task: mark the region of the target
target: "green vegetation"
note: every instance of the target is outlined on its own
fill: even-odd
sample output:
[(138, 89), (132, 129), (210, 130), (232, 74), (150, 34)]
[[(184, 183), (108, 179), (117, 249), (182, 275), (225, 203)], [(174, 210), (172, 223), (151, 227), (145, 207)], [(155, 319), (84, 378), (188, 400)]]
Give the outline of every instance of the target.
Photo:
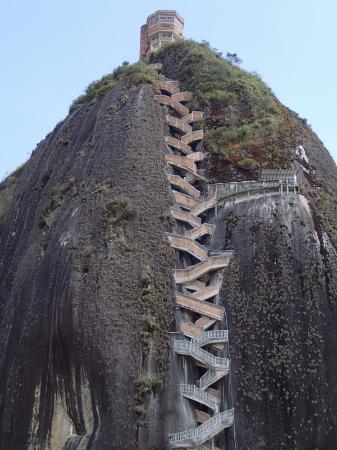
[(76, 193), (75, 178), (70, 178), (67, 182), (57, 187), (53, 192), (50, 198), (49, 202), (45, 208), (42, 215), (39, 219), (39, 229), (46, 231), (49, 227), (48, 220), (51, 214), (63, 204), (64, 200), (68, 193)]
[(137, 86), (143, 84), (154, 84), (159, 78), (157, 72), (152, 69), (146, 64), (143, 62), (131, 65), (125, 70), (125, 76), (130, 86)]
[(46, 170), (45, 170), (41, 177), (39, 184), (41, 188), (44, 188), (46, 185), (51, 175), (52, 171), (50, 168)]
[(246, 157), (244, 158), (238, 162), (238, 167), (242, 168), (243, 169), (250, 170), (257, 169), (259, 166), (259, 164), (254, 158), (250, 157)]
[(230, 54), (231, 58), (223, 59), (217, 49), (211, 49), (207, 41), (201, 44), (188, 40), (183, 40), (168, 44), (151, 54), (149, 58), (150, 62), (163, 62), (177, 67), (174, 77), (181, 81), (183, 90), (188, 90), (194, 92), (194, 98), (190, 104), (191, 109), (199, 109), (208, 110), (205, 121), (205, 135), (204, 144), (211, 153), (211, 165), (216, 166), (218, 161), (224, 161), (239, 170), (253, 169), (257, 167), (282, 168), (287, 168), (291, 160), (288, 150), (294, 147), (296, 141), (297, 121), (296, 117), (276, 99), (270, 88), (263, 82), (258, 74), (245, 71), (236, 66), (239, 61), (236, 54)]
[(153, 378), (149, 377), (146, 375), (141, 375), (135, 382), (137, 390), (137, 395), (139, 399), (143, 399), (147, 396), (151, 395), (151, 394), (155, 395), (162, 389), (163, 385), (163, 381), (161, 377), (157, 377)]
[[(153, 334), (159, 331), (160, 327), (155, 314), (156, 308), (158, 308), (158, 293), (153, 284), (153, 274), (151, 269), (147, 264), (143, 269), (140, 282), (140, 286), (141, 290), (140, 299), (143, 311), (141, 318), (141, 325), (140, 336), (143, 359), (143, 363), (150, 350), (151, 342), (153, 338)], [(151, 377), (146, 374), (142, 373), (135, 382), (137, 394), (136, 397), (136, 405), (134, 410), (136, 415), (136, 421), (138, 426), (143, 426), (146, 414), (146, 404), (151, 394), (152, 395), (156, 395), (163, 387), (163, 376), (160, 370), (159, 374)]]
[(0, 184), (0, 222), (4, 218), (8, 211), (11, 205), (13, 198), (18, 179), (22, 172), (26, 164), (20, 166)]
[(160, 217), (160, 218), (162, 222), (171, 226), (174, 225), (175, 221), (175, 220), (172, 216), (172, 215), (171, 211), (167, 211), (163, 213), (162, 213)]
[(230, 212), (226, 219), (227, 227), (231, 230), (229, 231), (233, 231), (240, 219), (240, 216), (237, 214), (233, 212)]
[(154, 333), (160, 330), (160, 328), (155, 315), (156, 305), (158, 301), (158, 295), (153, 285), (152, 280), (152, 276), (150, 267), (145, 267), (143, 273), (141, 283), (142, 283), (141, 298), (141, 302), (143, 306), (144, 314), (142, 315), (141, 334), (141, 342), (143, 355), (145, 356), (149, 353), (151, 341)]
[(103, 213), (103, 217), (108, 223), (112, 225), (116, 225), (120, 224), (123, 220), (131, 220), (135, 216), (136, 212), (132, 200), (128, 197), (121, 195), (114, 198), (105, 205)]
[(146, 64), (142, 62), (130, 65), (126, 61), (122, 65), (115, 69), (112, 74), (105, 75), (99, 80), (90, 83), (86, 89), (84, 94), (75, 99), (70, 108), (70, 112), (72, 112), (90, 101), (97, 100), (102, 97), (108, 92), (115, 87), (117, 83), (121, 78), (125, 79), (129, 88), (143, 84), (153, 84), (158, 78), (158, 74)]
[(134, 409), (136, 415), (137, 421), (137, 425), (141, 426), (144, 425), (146, 410), (145, 403), (151, 395), (155, 395), (162, 390), (163, 386), (163, 380), (161, 376), (154, 377), (150, 377), (144, 374), (143, 373), (135, 382), (137, 392), (136, 399), (136, 405)]
[(337, 223), (336, 218), (337, 204), (333, 196), (328, 192), (322, 189), (315, 191), (315, 202), (318, 209), (318, 218), (320, 226), (326, 231), (334, 245), (337, 246)]
[(12, 179), (4, 188), (0, 187), (0, 220), (3, 218), (9, 209), (10, 206), (13, 198), (16, 184), (16, 179)]
[(183, 83), (183, 87), (193, 92), (196, 96), (194, 106), (201, 108), (206, 101), (213, 99), (217, 99), (216, 93), (220, 92), (232, 101), (242, 102), (259, 114), (262, 107), (267, 113), (273, 113), (280, 112), (281, 106), (274, 96), (269, 87), (265, 85), (259, 77), (240, 69), (221, 57), (217, 51), (211, 49), (208, 43), (199, 44), (190, 40), (182, 40), (177, 42), (165, 45), (150, 56), (150, 61), (161, 60), (165, 57), (170, 58), (174, 61), (179, 61), (177, 69), (177, 78)]
[[(127, 228), (127, 223), (135, 217), (136, 211), (132, 201), (129, 197), (120, 195), (114, 197), (105, 204), (102, 214), (102, 228), (105, 234), (104, 238), (106, 242), (114, 241), (118, 248), (121, 254), (132, 251), (134, 247), (130, 241)], [(100, 193), (109, 191), (111, 188), (111, 179), (106, 179), (91, 193)]]

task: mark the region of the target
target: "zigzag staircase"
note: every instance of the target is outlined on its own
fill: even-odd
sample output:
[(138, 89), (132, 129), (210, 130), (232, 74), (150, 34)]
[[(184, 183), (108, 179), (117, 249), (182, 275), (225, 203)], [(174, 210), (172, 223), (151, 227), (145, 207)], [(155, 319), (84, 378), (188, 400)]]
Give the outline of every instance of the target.
[[(164, 79), (156, 85), (161, 92), (156, 98), (161, 104), (170, 110), (166, 118), (172, 134), (164, 138), (169, 152), (166, 156), (168, 167), (168, 176), (176, 203), (171, 211), (173, 218), (180, 223), (179, 229), (185, 229), (181, 234), (167, 234), (168, 240), (174, 249), (184, 255), (183, 260), (191, 262), (184, 266), (174, 269), (173, 274), (176, 285), (176, 301), (182, 312), (180, 328), (182, 339), (176, 339), (173, 345), (174, 351), (183, 357), (191, 358), (198, 369), (200, 375), (194, 384), (181, 384), (181, 394), (195, 405), (195, 417), (200, 426), (169, 435), (171, 448), (182, 448), (206, 450), (214, 448), (214, 439), (227, 428), (234, 424), (234, 410), (221, 411), (220, 390), (221, 381), (230, 371), (230, 361), (224, 355), (224, 347), (228, 340), (228, 331), (219, 329), (224, 316), (224, 308), (217, 303), (223, 271), (228, 265), (232, 256), (232, 251), (225, 251), (212, 256), (201, 240), (214, 233), (214, 224), (203, 223), (203, 214), (208, 210), (215, 207), (217, 199), (215, 195), (204, 196), (197, 186), (201, 186), (205, 179), (199, 172), (198, 166), (204, 158), (204, 153), (194, 148), (203, 138), (203, 130), (194, 130), (194, 125), (202, 120), (204, 113), (197, 111), (190, 111), (184, 103), (192, 100), (192, 92), (180, 92), (178, 82)], [(161, 70), (161, 64), (151, 65), (156, 70)]]

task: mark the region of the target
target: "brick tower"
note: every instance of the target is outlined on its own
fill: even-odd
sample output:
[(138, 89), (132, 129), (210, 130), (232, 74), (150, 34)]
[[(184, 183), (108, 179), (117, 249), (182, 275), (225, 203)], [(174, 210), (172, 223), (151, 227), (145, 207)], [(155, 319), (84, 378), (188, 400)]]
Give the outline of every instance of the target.
[(141, 27), (140, 44), (140, 60), (151, 51), (161, 47), (164, 43), (176, 41), (182, 37), (184, 26), (184, 20), (177, 11), (167, 10), (159, 10), (147, 18), (147, 23)]

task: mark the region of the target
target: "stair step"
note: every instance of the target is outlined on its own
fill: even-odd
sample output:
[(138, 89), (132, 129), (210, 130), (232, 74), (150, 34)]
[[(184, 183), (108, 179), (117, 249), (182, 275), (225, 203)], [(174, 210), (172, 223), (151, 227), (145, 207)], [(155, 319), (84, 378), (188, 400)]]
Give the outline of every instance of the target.
[(192, 323), (183, 321), (181, 323), (181, 329), (183, 333), (187, 336), (191, 338), (194, 338), (199, 336), (203, 334), (203, 329), (200, 327), (199, 327)]
[(167, 163), (173, 166), (175, 166), (185, 171), (193, 173), (193, 175), (197, 175), (197, 168), (195, 162), (185, 156), (176, 155), (172, 154), (166, 154), (165, 157)]
[[(197, 362), (201, 363), (202, 367), (207, 367), (214, 371), (221, 371), (227, 373), (229, 372), (229, 366), (230, 362), (228, 358), (218, 357), (207, 351), (201, 348), (196, 344), (191, 341), (185, 340), (177, 340), (179, 339), (173, 341), (173, 348), (176, 353), (180, 355), (190, 356), (190, 357), (194, 358)], [(205, 380), (204, 375), (199, 381), (201, 380)], [(203, 390), (203, 385), (199, 387)], [(207, 373), (209, 372), (213, 375), (209, 370)], [(207, 375), (207, 380), (209, 377)]]
[(173, 274), (176, 284), (186, 284), (187, 282), (195, 280), (208, 273), (212, 271), (219, 270), (224, 268), (229, 265), (232, 253), (224, 253), (221, 255), (208, 257), (206, 260), (194, 265), (189, 266), (183, 269), (174, 269)]
[(184, 133), (191, 133), (193, 129), (191, 125), (190, 125), (184, 121), (182, 121), (182, 120), (170, 115), (168, 115), (167, 114), (166, 119), (168, 123), (171, 127)]
[(218, 295), (219, 291), (220, 291), (221, 285), (220, 283), (213, 283), (211, 285), (199, 290), (191, 295), (192, 296), (197, 299), (202, 300), (206, 300), (217, 295)]
[(202, 328), (204, 332), (205, 331), (213, 325), (216, 321), (216, 320), (210, 318), (205, 316), (200, 317), (195, 323), (196, 326)]
[(215, 383), (223, 377), (227, 375), (229, 373), (229, 369), (227, 370), (210, 369), (199, 379), (198, 383), (198, 387), (201, 389), (205, 390)]
[(202, 152), (193, 152), (189, 154), (186, 156), (190, 159), (191, 159), (196, 162), (203, 161), (205, 157), (205, 154)]
[(200, 225), (201, 221), (201, 219), (197, 217), (186, 211), (176, 208), (172, 208), (171, 210), (171, 214), (173, 218), (189, 224), (192, 226), (196, 227)]
[(208, 234), (211, 235), (213, 234), (215, 229), (215, 225), (207, 223), (205, 223), (193, 229), (186, 232), (185, 235), (190, 238), (193, 239), (197, 239), (203, 236)]
[(196, 198), (200, 197), (200, 191), (193, 187), (190, 183), (180, 176), (179, 175), (175, 175), (169, 174), (168, 177), (169, 180), (172, 185), (177, 187), (181, 189), (186, 193)]
[(184, 288), (186, 288), (190, 290), (197, 291), (206, 287), (206, 284), (198, 280), (193, 280), (193, 281), (185, 283), (184, 286)]
[(172, 95), (172, 97), (175, 101), (180, 102), (187, 102), (191, 101), (193, 97), (193, 93), (188, 91), (184, 91)]
[[(223, 308), (208, 302), (194, 299), (194, 298), (184, 294), (176, 292), (176, 298), (178, 305), (184, 308), (197, 313), (201, 315), (209, 317), (213, 319), (219, 320), (223, 319), (224, 312)], [(199, 326), (199, 324), (196, 325)]]
[(203, 423), (210, 419), (210, 415), (205, 412), (200, 410), (196, 410), (196, 421), (199, 423)]
[(179, 150), (186, 155), (191, 154), (192, 150), (192, 148), (187, 144), (181, 140), (173, 137), (171, 136), (166, 136), (165, 138), (165, 142), (170, 146)]
[(234, 410), (233, 409), (216, 414), (208, 420), (208, 421), (193, 429), (186, 430), (178, 433), (170, 434), (169, 437), (170, 444), (172, 449), (185, 448), (194, 448), (202, 445), (220, 433), (225, 429), (233, 425), (234, 421)]
[(204, 405), (216, 413), (218, 413), (219, 407), (219, 399), (212, 396), (203, 390), (199, 389), (196, 385), (181, 384), (181, 389), (182, 395), (189, 399)]
[(202, 140), (204, 136), (204, 134), (203, 130), (198, 130), (196, 131), (192, 131), (192, 132), (185, 135), (181, 137), (182, 142), (183, 142), (187, 144), (198, 140)]
[(162, 63), (152, 63), (154, 64), (149, 64), (149, 67), (154, 70), (159, 71), (162, 69)]
[(176, 203), (185, 208), (189, 210), (198, 205), (199, 202), (195, 198), (190, 196), (191, 195), (184, 194), (178, 191), (172, 189), (172, 192), (175, 198)]
[[(171, 97), (166, 95), (157, 95), (156, 94), (155, 99), (159, 101), (160, 104), (164, 105), (169, 106), (176, 111), (182, 116), (184, 116), (189, 114), (189, 109), (174, 98), (174, 96)], [(177, 94), (175, 95), (179, 95), (181, 94)]]
[(206, 389), (205, 392), (214, 397), (218, 399), (219, 401), (220, 399), (220, 391), (219, 389), (215, 389), (210, 387)]
[(198, 122), (200, 122), (203, 118), (203, 112), (199, 111), (192, 111), (192, 112), (186, 115), (181, 119), (187, 123)]
[(208, 256), (208, 252), (206, 248), (200, 244), (195, 241), (190, 239), (183, 236), (167, 233), (168, 239), (172, 247), (176, 249), (190, 254), (201, 261), (204, 261)]
[(209, 209), (214, 208), (217, 202), (216, 199), (216, 197), (212, 195), (205, 199), (205, 200), (200, 202), (199, 204), (195, 206), (191, 212), (197, 216)]
[(167, 92), (171, 94), (176, 94), (180, 92), (179, 86), (179, 82), (173, 81), (169, 81), (161, 80), (157, 82), (156, 85), (159, 89)]

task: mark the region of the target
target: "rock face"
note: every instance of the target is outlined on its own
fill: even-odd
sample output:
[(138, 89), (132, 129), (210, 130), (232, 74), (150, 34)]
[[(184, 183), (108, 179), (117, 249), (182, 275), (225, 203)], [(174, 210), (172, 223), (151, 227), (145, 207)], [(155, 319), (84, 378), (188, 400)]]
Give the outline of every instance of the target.
[(328, 252), (334, 265), (336, 253), (326, 237), (325, 248), (321, 248), (310, 212), (304, 197), (274, 197), (263, 200), (253, 200), (221, 211), (216, 222), (217, 226), (212, 244), (214, 248), (231, 245), (235, 250), (235, 260), (226, 273), (221, 296), (228, 314), (228, 327), (231, 333), (232, 391), (236, 408), (236, 424), (238, 447), (244, 449), (312, 449), (334, 449), (336, 440), (335, 422), (336, 370), (335, 350), (336, 334), (336, 311), (334, 300), (329, 294), (331, 280), (325, 274), (332, 269), (326, 266), (321, 251)]
[[(173, 231), (170, 209), (174, 202), (166, 172), (166, 146), (164, 138), (168, 133), (164, 110), (154, 99), (152, 86), (132, 86), (124, 78), (107, 93), (79, 106), (40, 143), (23, 169), (0, 187), (0, 197), (15, 185), (14, 197), (0, 212), (0, 450), (146, 449), (159, 450), (168, 448), (168, 433), (180, 428), (184, 404), (179, 393), (178, 362), (169, 345), (169, 331), (176, 331), (174, 289), (171, 270), (175, 265), (174, 254), (164, 233)], [(220, 299), (227, 313), (226, 325), (230, 337), (229, 350), (231, 365), (228, 388), (235, 413), (235, 445), (233, 429), (216, 444), (222, 449), (255, 450), (335, 450), (337, 440), (337, 327), (337, 273), (336, 232), (337, 169), (329, 154), (312, 131), (294, 116), (290, 121), (296, 125), (296, 146), (289, 146), (289, 139), (284, 139), (278, 153), (269, 141), (262, 153), (251, 147), (225, 160), (209, 146), (209, 157), (203, 169), (211, 183), (256, 178), (255, 167), (251, 167), (252, 154), (261, 168), (277, 167), (294, 166), (298, 171), (301, 195), (275, 195), (210, 209), (205, 212), (205, 222), (215, 225), (214, 235), (203, 240), (211, 250), (234, 249), (234, 257), (224, 273)], [(183, 89), (198, 90), (199, 108), (205, 112), (206, 131), (222, 127), (242, 110), (243, 121), (252, 116), (245, 98), (234, 107), (227, 92), (202, 100), (206, 87), (201, 72), (199, 84), (191, 86), (183, 69), (197, 61), (191, 52), (181, 58), (182, 48), (179, 43), (154, 56), (168, 78), (183, 80)], [(211, 73), (214, 78), (222, 76), (221, 67)], [(202, 67), (204, 51), (202, 47), (198, 63)]]
[[(49, 448), (47, 441), (51, 437), (50, 448), (56, 449), (93, 448), (101, 450), (115, 448), (146, 448), (148, 439), (140, 427), (143, 420), (144, 392), (151, 388), (151, 379), (163, 385), (169, 358), (168, 335), (174, 316), (174, 309), (171, 282), (172, 252), (165, 238), (169, 209), (172, 202), (169, 184), (165, 176), (164, 143), (162, 138), (166, 125), (162, 108), (154, 101), (150, 88), (141, 87), (131, 93), (125, 104), (125, 87), (121, 82), (115, 90), (96, 103), (82, 108), (68, 117), (37, 147), (18, 180), (14, 201), (1, 226), (1, 394), (0, 449)], [(167, 390), (157, 395), (150, 406), (147, 418), (153, 431), (153, 448), (163, 448), (165, 436), (163, 431), (164, 415), (170, 415), (164, 407)], [(148, 338), (146, 326), (152, 315), (156, 317), (155, 332)], [(153, 312), (146, 307), (146, 294), (154, 296)], [(66, 447), (64, 438), (70, 435)]]

